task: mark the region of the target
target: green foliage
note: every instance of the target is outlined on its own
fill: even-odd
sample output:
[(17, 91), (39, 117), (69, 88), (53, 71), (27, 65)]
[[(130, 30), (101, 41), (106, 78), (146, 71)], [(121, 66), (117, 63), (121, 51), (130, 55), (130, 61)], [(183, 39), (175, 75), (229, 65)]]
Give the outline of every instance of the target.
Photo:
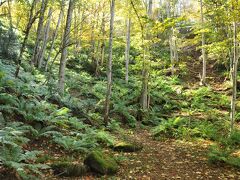
[(228, 147), (239, 147), (240, 143), (240, 130), (235, 129), (230, 135), (231, 136), (226, 137), (222, 137), (220, 140), (220, 143), (225, 146)]
[(90, 151), (88, 150), (94, 148), (99, 144), (97, 144), (96, 139), (94, 135), (94, 133), (89, 133), (85, 134), (79, 133), (75, 133), (75, 136), (55, 136), (53, 140), (54, 140), (54, 142), (58, 144), (64, 148), (66, 150), (71, 152), (75, 151), (84, 152)]
[(136, 125), (136, 118), (132, 115), (130, 114), (130, 110), (131, 110), (134, 108), (130, 106), (127, 107), (123, 102), (118, 102), (120, 103), (114, 104), (114, 107), (113, 112), (120, 114), (122, 117), (123, 115), (124, 121), (128, 123), (130, 127), (135, 127)]
[(24, 125), (23, 123), (18, 122), (14, 122), (0, 130), (0, 152), (1, 150), (0, 159), (0, 164), (1, 164), (5, 167), (15, 171), (19, 174), (18, 175), (24, 179), (29, 179), (31, 176), (31, 174), (41, 175), (41, 174), (39, 170), (48, 168), (48, 166), (41, 164), (35, 164), (33, 163), (34, 161), (41, 152), (35, 151), (26, 151), (24, 152), (21, 147), (21, 145), (25, 144), (30, 140), (25, 136), (29, 133), (33, 133), (36, 132), (31, 126)]
[(152, 129), (152, 133), (155, 137), (159, 136), (174, 137), (180, 136), (179, 131), (178, 133), (178, 128), (180, 128), (182, 126), (186, 126), (188, 121), (187, 119), (178, 117), (176, 118), (171, 118), (167, 120), (163, 120), (158, 126)]
[(118, 132), (122, 131), (121, 127), (120, 126), (121, 123), (118, 121), (114, 119), (112, 119), (109, 123), (108, 121), (107, 129), (111, 131), (118, 131)]
[(31, 179), (33, 178), (32, 174), (39, 175), (37, 176), (42, 175), (40, 171), (41, 169), (45, 169), (50, 168), (46, 165), (40, 164), (35, 164), (33, 163), (35, 159), (36, 160), (38, 154), (42, 152), (36, 151), (28, 151), (24, 152), (19, 146), (14, 146), (10, 145), (8, 146), (0, 146), (1, 155), (0, 156), (0, 162), (3, 166), (12, 170), (16, 171), (21, 178), (26, 179)]
[(175, 118), (171, 118), (167, 120), (163, 120), (159, 125), (152, 129), (152, 132), (153, 136), (157, 137), (161, 136), (166, 137), (187, 138), (191, 137), (192, 138), (200, 138), (212, 140), (220, 140), (222, 136), (224, 136), (227, 131), (226, 126), (220, 121), (213, 122), (207, 121), (193, 121), (188, 118), (179, 117)]
[(108, 133), (107, 131), (99, 131), (98, 133), (97, 131), (96, 137), (98, 141), (99, 142), (107, 145), (108, 146), (113, 146), (115, 144), (116, 140), (116, 138)]
[(233, 156), (233, 149), (227, 148), (220, 148), (219, 146), (215, 145), (216, 146), (211, 146), (208, 155), (208, 159), (211, 164), (215, 164), (219, 165), (228, 164), (235, 167), (240, 168), (240, 158), (235, 156)]
[(202, 112), (208, 110), (210, 109), (208, 108), (224, 108), (228, 109), (229, 107), (228, 108), (229, 101), (227, 96), (222, 94), (216, 93), (209, 87), (202, 87), (198, 89), (186, 92), (185, 94), (190, 100), (190, 104), (192, 109), (195, 109)]
[(18, 122), (14, 122), (9, 125), (8, 125), (0, 130), (0, 144), (4, 145), (9, 145), (16, 146), (26, 144), (29, 140), (30, 139), (26, 138), (26, 134), (31, 132), (35, 132), (35, 130), (30, 126), (25, 125), (22, 123)]

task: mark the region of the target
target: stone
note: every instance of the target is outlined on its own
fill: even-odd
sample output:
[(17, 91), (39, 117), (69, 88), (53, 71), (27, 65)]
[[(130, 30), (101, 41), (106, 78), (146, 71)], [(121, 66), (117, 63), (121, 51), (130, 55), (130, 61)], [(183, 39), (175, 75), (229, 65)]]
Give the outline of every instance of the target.
[(113, 146), (113, 148), (115, 151), (130, 152), (134, 152), (139, 151), (143, 148), (142, 145), (134, 144), (126, 142), (120, 142), (118, 143)]
[(89, 154), (88, 155), (85, 160), (84, 163), (86, 165), (93, 171), (97, 173), (103, 174), (114, 174), (116, 173), (118, 169), (118, 165), (114, 158), (111, 157), (107, 155), (100, 151), (94, 151)]

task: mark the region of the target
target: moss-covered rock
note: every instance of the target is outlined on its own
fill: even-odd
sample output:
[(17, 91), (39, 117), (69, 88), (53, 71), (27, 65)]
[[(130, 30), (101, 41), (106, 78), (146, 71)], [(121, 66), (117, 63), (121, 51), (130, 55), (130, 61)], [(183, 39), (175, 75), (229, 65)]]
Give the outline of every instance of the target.
[(68, 162), (58, 162), (51, 165), (51, 166), (54, 171), (55, 176), (56, 175), (68, 177), (77, 177), (85, 175), (88, 171), (88, 169), (85, 165), (79, 164), (75, 164)]
[(116, 173), (118, 169), (118, 165), (115, 160), (111, 157), (99, 151), (93, 151), (87, 156), (84, 162), (92, 171), (102, 174), (114, 174)]
[(138, 144), (134, 144), (126, 142), (120, 142), (116, 143), (113, 147), (113, 148), (115, 151), (130, 152), (134, 152), (139, 151), (143, 148), (142, 145)]

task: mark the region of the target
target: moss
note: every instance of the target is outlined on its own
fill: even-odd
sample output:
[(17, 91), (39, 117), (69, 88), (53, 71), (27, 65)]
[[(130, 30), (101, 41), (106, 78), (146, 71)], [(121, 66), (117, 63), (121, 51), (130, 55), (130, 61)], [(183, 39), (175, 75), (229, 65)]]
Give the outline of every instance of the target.
[(115, 160), (111, 157), (99, 151), (93, 151), (87, 156), (84, 162), (87, 166), (89, 166), (92, 171), (102, 174), (115, 174), (117, 172), (118, 168), (118, 166)]
[(127, 143), (129, 142), (120, 142), (118, 143), (113, 146), (113, 149), (116, 151), (130, 152), (134, 152), (139, 151), (142, 149), (142, 145)]
[(88, 170), (86, 166), (79, 164), (75, 164), (68, 162), (58, 162), (51, 165), (51, 166), (54, 171), (55, 176), (56, 175), (68, 177), (75, 177), (82, 176), (86, 174)]

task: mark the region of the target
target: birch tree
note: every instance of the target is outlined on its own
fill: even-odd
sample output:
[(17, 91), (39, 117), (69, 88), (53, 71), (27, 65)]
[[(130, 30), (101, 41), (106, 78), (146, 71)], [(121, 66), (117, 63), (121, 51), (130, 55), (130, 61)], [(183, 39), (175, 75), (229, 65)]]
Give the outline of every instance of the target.
[(47, 59), (45, 65), (45, 70), (46, 72), (48, 68), (48, 64), (50, 60), (52, 53), (52, 52), (54, 48), (55, 41), (57, 38), (60, 25), (63, 17), (64, 11), (64, 0), (62, 0), (60, 7), (61, 5), (61, 9), (59, 14), (57, 23), (56, 27), (54, 31), (53, 37), (51, 43), (50, 50), (49, 50)]
[[(141, 102), (142, 110), (145, 111), (147, 111), (149, 107), (150, 102), (149, 89), (149, 62), (150, 61), (146, 60), (146, 50), (147, 52), (145, 45), (144, 47), (143, 59), (143, 63), (142, 80), (142, 85)], [(153, 1), (151, 0), (149, 0), (148, 5), (147, 13), (149, 18), (152, 19), (153, 9)], [(150, 40), (150, 34), (147, 34), (147, 40)], [(149, 50), (148, 51), (149, 53)]]
[(236, 8), (238, 4), (238, 0), (234, 1), (232, 5), (233, 7), (233, 27), (233, 56), (232, 73), (232, 91), (231, 104), (231, 108), (230, 117), (231, 123), (230, 132), (232, 133), (234, 129), (235, 118), (236, 110), (236, 106), (237, 88), (237, 77), (238, 65), (238, 61), (239, 57), (238, 50), (239, 43), (237, 37), (237, 25), (236, 18), (237, 20), (236, 13)]
[(49, 36), (50, 25), (52, 18), (52, 7), (50, 7), (49, 10), (48, 14), (48, 18), (47, 22), (45, 26), (44, 35), (42, 48), (41, 48), (38, 59), (39, 59), (38, 62), (38, 66), (39, 70), (42, 66), (42, 64), (43, 60), (47, 45)]
[(30, 31), (33, 24), (37, 18), (39, 13), (39, 11), (37, 11), (34, 15), (34, 11), (37, 1), (38, 0), (33, 0), (32, 4), (31, 5), (29, 16), (28, 22), (25, 30), (25, 35), (20, 49), (20, 53), (17, 59), (17, 64), (15, 73), (15, 77), (18, 77), (20, 69), (20, 68), (22, 61), (22, 57), (25, 50), (26, 44), (27, 43)]
[(67, 48), (69, 44), (70, 32), (71, 27), (72, 15), (74, 7), (74, 1), (76, 0), (69, 0), (68, 12), (67, 17), (66, 24), (64, 32), (63, 40), (61, 50), (61, 55), (59, 71), (59, 80), (58, 85), (59, 89), (59, 93), (62, 95), (64, 94), (65, 78), (65, 71), (67, 56)]
[(126, 83), (128, 83), (129, 75), (129, 64), (130, 48), (130, 41), (131, 25), (131, 19), (130, 16), (127, 20), (127, 25), (126, 38), (126, 42), (125, 57), (125, 62), (126, 70), (125, 79)]
[(203, 0), (200, 0), (201, 16), (202, 33), (202, 73), (201, 80), (201, 84), (204, 85), (206, 84), (206, 63), (207, 59), (205, 45), (205, 33), (203, 32), (204, 28), (204, 21), (203, 6)]
[(109, 44), (109, 57), (108, 62), (107, 79), (108, 77), (107, 86), (107, 90), (105, 102), (105, 109), (104, 120), (106, 125), (107, 125), (109, 117), (110, 105), (111, 94), (112, 88), (112, 57), (113, 39), (114, 24), (115, 8), (115, 0), (111, 0), (110, 9), (111, 18), (110, 19), (110, 27)]
[(44, 15), (47, 7), (48, 0), (42, 0), (41, 3), (41, 7), (40, 12), (38, 25), (37, 30), (37, 34), (36, 38), (35, 45), (31, 61), (31, 65), (37, 65), (38, 61), (39, 61), (40, 45), (42, 35), (44, 19)]

